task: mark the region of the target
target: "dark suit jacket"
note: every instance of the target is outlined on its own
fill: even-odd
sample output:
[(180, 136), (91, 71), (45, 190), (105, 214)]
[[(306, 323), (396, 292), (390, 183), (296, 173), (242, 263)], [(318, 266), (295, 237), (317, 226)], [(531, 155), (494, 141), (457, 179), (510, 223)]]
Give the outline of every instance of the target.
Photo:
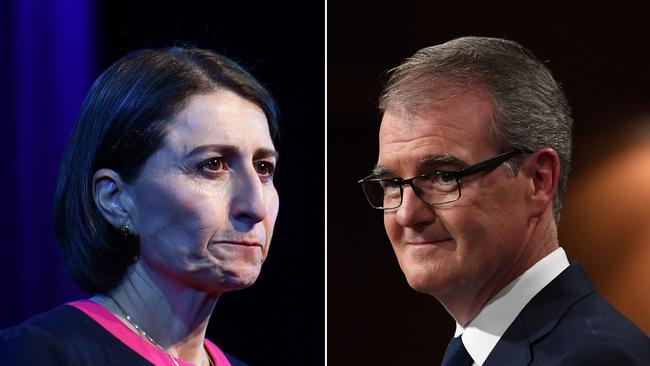
[(650, 365), (650, 339), (637, 327), (617, 311), (597, 293), (579, 264), (573, 263), (532, 299), (525, 307), (506, 331), (486, 360), (484, 366), (503, 365)]
[[(152, 364), (115, 337), (100, 325), (80, 310), (72, 306), (66, 305), (61, 306), (40, 314), (20, 325), (0, 331), (0, 366), (22, 366), (26, 365), (49, 366), (68, 366), (72, 365), (87, 366), (151, 366)], [(232, 366), (245, 366), (247, 365), (232, 356), (225, 354)]]

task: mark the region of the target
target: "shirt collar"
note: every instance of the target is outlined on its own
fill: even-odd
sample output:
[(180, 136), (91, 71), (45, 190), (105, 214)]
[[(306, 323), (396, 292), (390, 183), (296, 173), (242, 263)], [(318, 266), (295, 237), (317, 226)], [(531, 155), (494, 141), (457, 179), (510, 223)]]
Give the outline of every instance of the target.
[(482, 365), (503, 334), (529, 301), (558, 275), (570, 265), (565, 252), (562, 248), (558, 248), (539, 261), (501, 290), (485, 305), (474, 319), (465, 328), (456, 322), (455, 337), (461, 335), (464, 345), (477, 366)]

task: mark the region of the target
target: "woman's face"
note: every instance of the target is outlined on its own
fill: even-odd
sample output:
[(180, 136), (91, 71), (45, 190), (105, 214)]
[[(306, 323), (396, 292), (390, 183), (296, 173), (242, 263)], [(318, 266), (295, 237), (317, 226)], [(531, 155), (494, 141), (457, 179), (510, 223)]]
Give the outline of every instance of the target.
[(140, 237), (140, 261), (158, 278), (180, 285), (215, 294), (250, 286), (257, 278), (268, 251), (279, 206), (278, 195), (273, 182), (273, 175), (277, 157), (270, 135), (266, 116), (260, 108), (232, 92), (223, 90), (192, 97), (186, 107), (175, 116), (161, 148), (149, 157), (136, 180), (126, 185), (131, 201), (129, 211), (133, 228)]

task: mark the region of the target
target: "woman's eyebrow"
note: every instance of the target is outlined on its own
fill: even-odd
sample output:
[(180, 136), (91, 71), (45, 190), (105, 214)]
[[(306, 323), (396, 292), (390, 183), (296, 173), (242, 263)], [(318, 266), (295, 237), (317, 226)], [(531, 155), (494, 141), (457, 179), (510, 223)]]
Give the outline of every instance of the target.
[(194, 148), (188, 153), (184, 157), (190, 157), (201, 154), (207, 152), (218, 152), (225, 155), (232, 155), (236, 154), (241, 150), (237, 146), (231, 145), (211, 144), (206, 145), (201, 145)]
[[(186, 153), (186, 158), (202, 154), (208, 152), (217, 152), (221, 154), (230, 156), (235, 155), (241, 153), (241, 149), (234, 145), (209, 144), (207, 145), (201, 145), (194, 148), (187, 154)], [(275, 150), (271, 148), (258, 148), (254, 154), (254, 158), (257, 159), (264, 157), (269, 157), (274, 159), (277, 161), (279, 158), (279, 153)]]
[(268, 148), (260, 148), (256, 150), (254, 154), (254, 158), (257, 159), (264, 157), (270, 157), (276, 160), (276, 162), (279, 158), (279, 154), (276, 150)]

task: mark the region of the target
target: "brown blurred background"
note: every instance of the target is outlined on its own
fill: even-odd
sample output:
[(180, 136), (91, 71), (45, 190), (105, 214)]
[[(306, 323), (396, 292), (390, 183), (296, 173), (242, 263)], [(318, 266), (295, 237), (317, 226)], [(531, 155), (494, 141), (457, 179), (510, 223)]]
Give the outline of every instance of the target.
[(601, 293), (616, 307), (650, 335), (650, 56), (647, 11), (622, 2), (606, 7), (549, 4), (545, 3), (479, 4), (416, 3), (396, 2), (389, 7), (358, 5), (354, 2), (329, 0), (328, 5), (328, 282), (328, 363), (332, 365), (437, 365), (454, 330), (454, 322), (435, 299), (411, 290), (403, 277), (382, 226), (382, 214), (369, 208), (355, 182), (367, 174), (376, 160), (380, 116), (376, 107), (384, 72), (421, 48), (466, 35), (503, 37), (521, 42), (546, 63), (563, 87), (573, 108), (574, 134), (573, 164), (560, 225), (560, 241), (571, 259), (581, 262)]

